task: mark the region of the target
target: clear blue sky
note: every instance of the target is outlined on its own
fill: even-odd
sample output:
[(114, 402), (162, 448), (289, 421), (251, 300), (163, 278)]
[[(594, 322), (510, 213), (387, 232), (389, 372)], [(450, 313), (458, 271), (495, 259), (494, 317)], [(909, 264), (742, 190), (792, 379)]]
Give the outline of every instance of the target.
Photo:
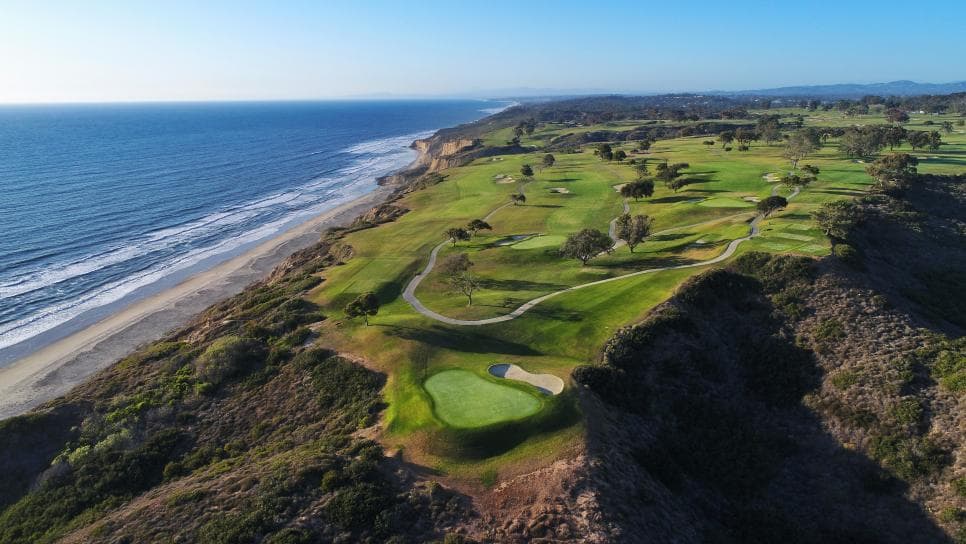
[(279, 1), (211, 0), (116, 1), (0, 0), (0, 102), (334, 98), (387, 93), (397, 96), (483, 94), (506, 89), (586, 89), (626, 92), (758, 88), (788, 85), (901, 80), (944, 82), (966, 79), (966, 1), (921, 2), (859, 1), (818, 2), (750, 1), (501, 1)]

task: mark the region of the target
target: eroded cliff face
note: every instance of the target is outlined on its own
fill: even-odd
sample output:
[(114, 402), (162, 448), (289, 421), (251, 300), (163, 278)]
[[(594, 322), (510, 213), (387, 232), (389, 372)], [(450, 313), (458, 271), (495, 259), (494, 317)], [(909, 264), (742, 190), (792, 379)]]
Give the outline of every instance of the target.
[(438, 134), (429, 138), (415, 141), (412, 147), (421, 153), (417, 163), (426, 168), (426, 172), (439, 172), (448, 168), (464, 165), (472, 159), (465, 156), (466, 152), (482, 146), (479, 140), (464, 138), (446, 139)]

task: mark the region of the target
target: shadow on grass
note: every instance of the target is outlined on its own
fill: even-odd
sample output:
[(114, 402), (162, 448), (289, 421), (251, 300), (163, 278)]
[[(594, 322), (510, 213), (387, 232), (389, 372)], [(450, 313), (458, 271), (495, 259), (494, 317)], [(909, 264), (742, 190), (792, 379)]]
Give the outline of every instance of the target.
[(438, 325), (432, 325), (426, 328), (421, 328), (401, 326), (386, 326), (386, 334), (400, 338), (419, 342), (436, 347), (469, 353), (497, 353), (507, 355), (538, 355), (542, 353), (522, 344), (503, 340), (478, 332), (471, 331), (466, 327), (457, 327), (451, 328)]
[(610, 269), (622, 269), (634, 271), (684, 265), (694, 263), (699, 261), (678, 257), (644, 257), (643, 254), (640, 258), (630, 261), (615, 261), (595, 263), (595, 266)]
[(671, 196), (654, 199), (652, 199), (648, 202), (655, 204), (672, 203), (686, 201), (692, 199), (696, 197), (685, 195), (677, 195), (675, 196)]
[(511, 279), (502, 280), (492, 279), (480, 279), (479, 281), (483, 289), (507, 291), (519, 291), (523, 290), (538, 291), (555, 291), (563, 289), (567, 287), (567, 285), (551, 283)]
[(666, 234), (656, 235), (647, 239), (650, 242), (658, 242), (671, 241), (689, 237), (696, 235), (698, 233), (668, 233)]
[(540, 204), (529, 204), (525, 206), (537, 208), (561, 208), (564, 206), (560, 205)]

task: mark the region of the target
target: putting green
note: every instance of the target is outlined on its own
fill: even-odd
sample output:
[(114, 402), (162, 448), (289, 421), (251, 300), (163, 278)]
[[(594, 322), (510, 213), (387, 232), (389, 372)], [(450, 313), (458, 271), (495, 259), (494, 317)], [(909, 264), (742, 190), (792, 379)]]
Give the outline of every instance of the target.
[(717, 197), (704, 200), (698, 203), (699, 206), (710, 207), (736, 208), (749, 207), (753, 206), (753, 203), (735, 198), (721, 197)]
[(496, 384), (485, 379), (472, 372), (464, 370), (448, 370), (436, 374), (427, 379), (424, 386), (433, 400), (435, 414), (444, 422), (454, 427), (467, 428), (480, 427), (500, 422), (523, 418), (538, 412), (542, 404), (536, 397), (517, 388)]
[(545, 236), (537, 236), (513, 245), (511, 246), (515, 249), (533, 249), (554, 246), (561, 246), (566, 239), (566, 237), (562, 235), (547, 235)]

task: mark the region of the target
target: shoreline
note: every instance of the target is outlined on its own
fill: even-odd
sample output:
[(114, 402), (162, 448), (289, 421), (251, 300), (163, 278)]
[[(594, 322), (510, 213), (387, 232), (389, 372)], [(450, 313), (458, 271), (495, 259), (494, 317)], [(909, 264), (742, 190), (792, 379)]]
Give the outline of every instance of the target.
[(159, 339), (188, 322), (210, 306), (240, 292), (252, 283), (263, 279), (293, 253), (317, 242), (325, 229), (347, 225), (371, 208), (387, 201), (399, 185), (391, 181), (410, 172), (422, 162), (425, 153), (417, 149), (418, 155), (412, 163), (394, 173), (375, 180), (373, 190), (297, 225), (218, 265), (190, 276), (177, 284), (151, 296), (137, 301), (82, 329), (45, 346), (0, 368), (0, 420), (23, 414), (62, 395), (97, 372), (113, 364), (141, 346)]

